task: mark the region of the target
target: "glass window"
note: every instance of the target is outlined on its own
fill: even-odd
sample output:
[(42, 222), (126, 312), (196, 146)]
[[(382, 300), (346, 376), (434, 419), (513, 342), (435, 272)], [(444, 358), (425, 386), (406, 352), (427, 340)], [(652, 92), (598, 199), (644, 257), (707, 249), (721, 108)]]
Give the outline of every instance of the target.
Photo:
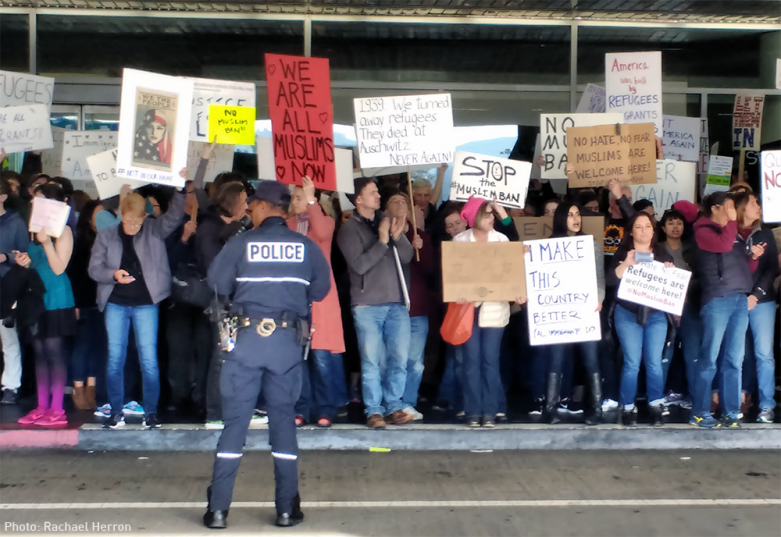
[(43, 73), (113, 77), (121, 77), (123, 67), (128, 67), (174, 75), (239, 80), (261, 80), (265, 79), (263, 57), (265, 52), (303, 54), (303, 22), (204, 19), (184, 18), (179, 19), (87, 16), (63, 16), (47, 15), (38, 17), (38, 48), (39, 72)]
[(0, 69), (21, 72), (29, 72), (29, 20), (27, 15), (10, 15), (2, 14), (0, 17)]
[(84, 130), (104, 130), (117, 131), (119, 124), (119, 115), (120, 111), (119, 107), (111, 106), (101, 106), (89, 105), (83, 107), (84, 125)]
[(53, 105), (52, 108), (50, 118), (50, 122), (52, 126), (70, 130), (79, 130), (81, 106), (65, 105)]

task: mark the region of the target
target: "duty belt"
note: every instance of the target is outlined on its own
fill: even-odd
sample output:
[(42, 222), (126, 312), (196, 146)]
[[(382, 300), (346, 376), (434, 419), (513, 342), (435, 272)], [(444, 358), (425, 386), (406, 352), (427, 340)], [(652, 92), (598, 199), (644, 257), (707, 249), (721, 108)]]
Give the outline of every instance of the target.
[(270, 316), (259, 319), (255, 318), (245, 318), (243, 321), (243, 327), (254, 327), (259, 336), (266, 337), (272, 335), (277, 328), (288, 329), (297, 329), (300, 316), (292, 314), (285, 313), (281, 315)]

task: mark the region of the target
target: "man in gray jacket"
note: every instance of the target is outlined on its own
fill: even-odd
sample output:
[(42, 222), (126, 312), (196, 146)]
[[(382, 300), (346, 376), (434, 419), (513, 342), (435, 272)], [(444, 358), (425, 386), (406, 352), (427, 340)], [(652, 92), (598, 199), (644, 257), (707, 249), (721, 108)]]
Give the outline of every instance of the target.
[(371, 428), (385, 428), (387, 423), (399, 425), (411, 422), (415, 416), (404, 413), (401, 398), (405, 389), (407, 364), (410, 342), (410, 326), (407, 284), (403, 278), (402, 265), (410, 262), (415, 251), (403, 233), (406, 220), (395, 218), (391, 219), (379, 210), (381, 197), (375, 182), (367, 177), (355, 180), (355, 213), (340, 229), (337, 241), (349, 267), (351, 286), (351, 302), (360, 351), (364, 402), (368, 418), (367, 426)]

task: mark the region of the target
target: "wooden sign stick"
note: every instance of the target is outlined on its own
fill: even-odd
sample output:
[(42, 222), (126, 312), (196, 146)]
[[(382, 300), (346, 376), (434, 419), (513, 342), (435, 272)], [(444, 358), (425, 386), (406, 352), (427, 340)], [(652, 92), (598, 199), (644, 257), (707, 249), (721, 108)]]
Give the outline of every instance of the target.
[(739, 168), (737, 180), (739, 182), (743, 181), (743, 177), (745, 168), (745, 158), (746, 150), (741, 148), (739, 156)]
[[(413, 197), (412, 185), (411, 178), (411, 170), (408, 165), (408, 171), (407, 175), (408, 183), (408, 189), (410, 200), (412, 221), (413, 227), (414, 238), (417, 239), (418, 235), (416, 222), (415, 207)], [(416, 261), (420, 262), (419, 250), (415, 247)]]

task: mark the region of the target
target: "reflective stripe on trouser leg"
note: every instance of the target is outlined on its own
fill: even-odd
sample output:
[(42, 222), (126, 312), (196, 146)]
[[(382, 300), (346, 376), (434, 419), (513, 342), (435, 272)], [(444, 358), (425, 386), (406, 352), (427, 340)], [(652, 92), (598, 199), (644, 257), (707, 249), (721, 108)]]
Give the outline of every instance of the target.
[(219, 510), (225, 511), (230, 507), (235, 481), (255, 404), (259, 392), (262, 374), (259, 369), (248, 368), (231, 360), (223, 364), (220, 382), (224, 427), (217, 446), (212, 479), (210, 509), (214, 511)]

